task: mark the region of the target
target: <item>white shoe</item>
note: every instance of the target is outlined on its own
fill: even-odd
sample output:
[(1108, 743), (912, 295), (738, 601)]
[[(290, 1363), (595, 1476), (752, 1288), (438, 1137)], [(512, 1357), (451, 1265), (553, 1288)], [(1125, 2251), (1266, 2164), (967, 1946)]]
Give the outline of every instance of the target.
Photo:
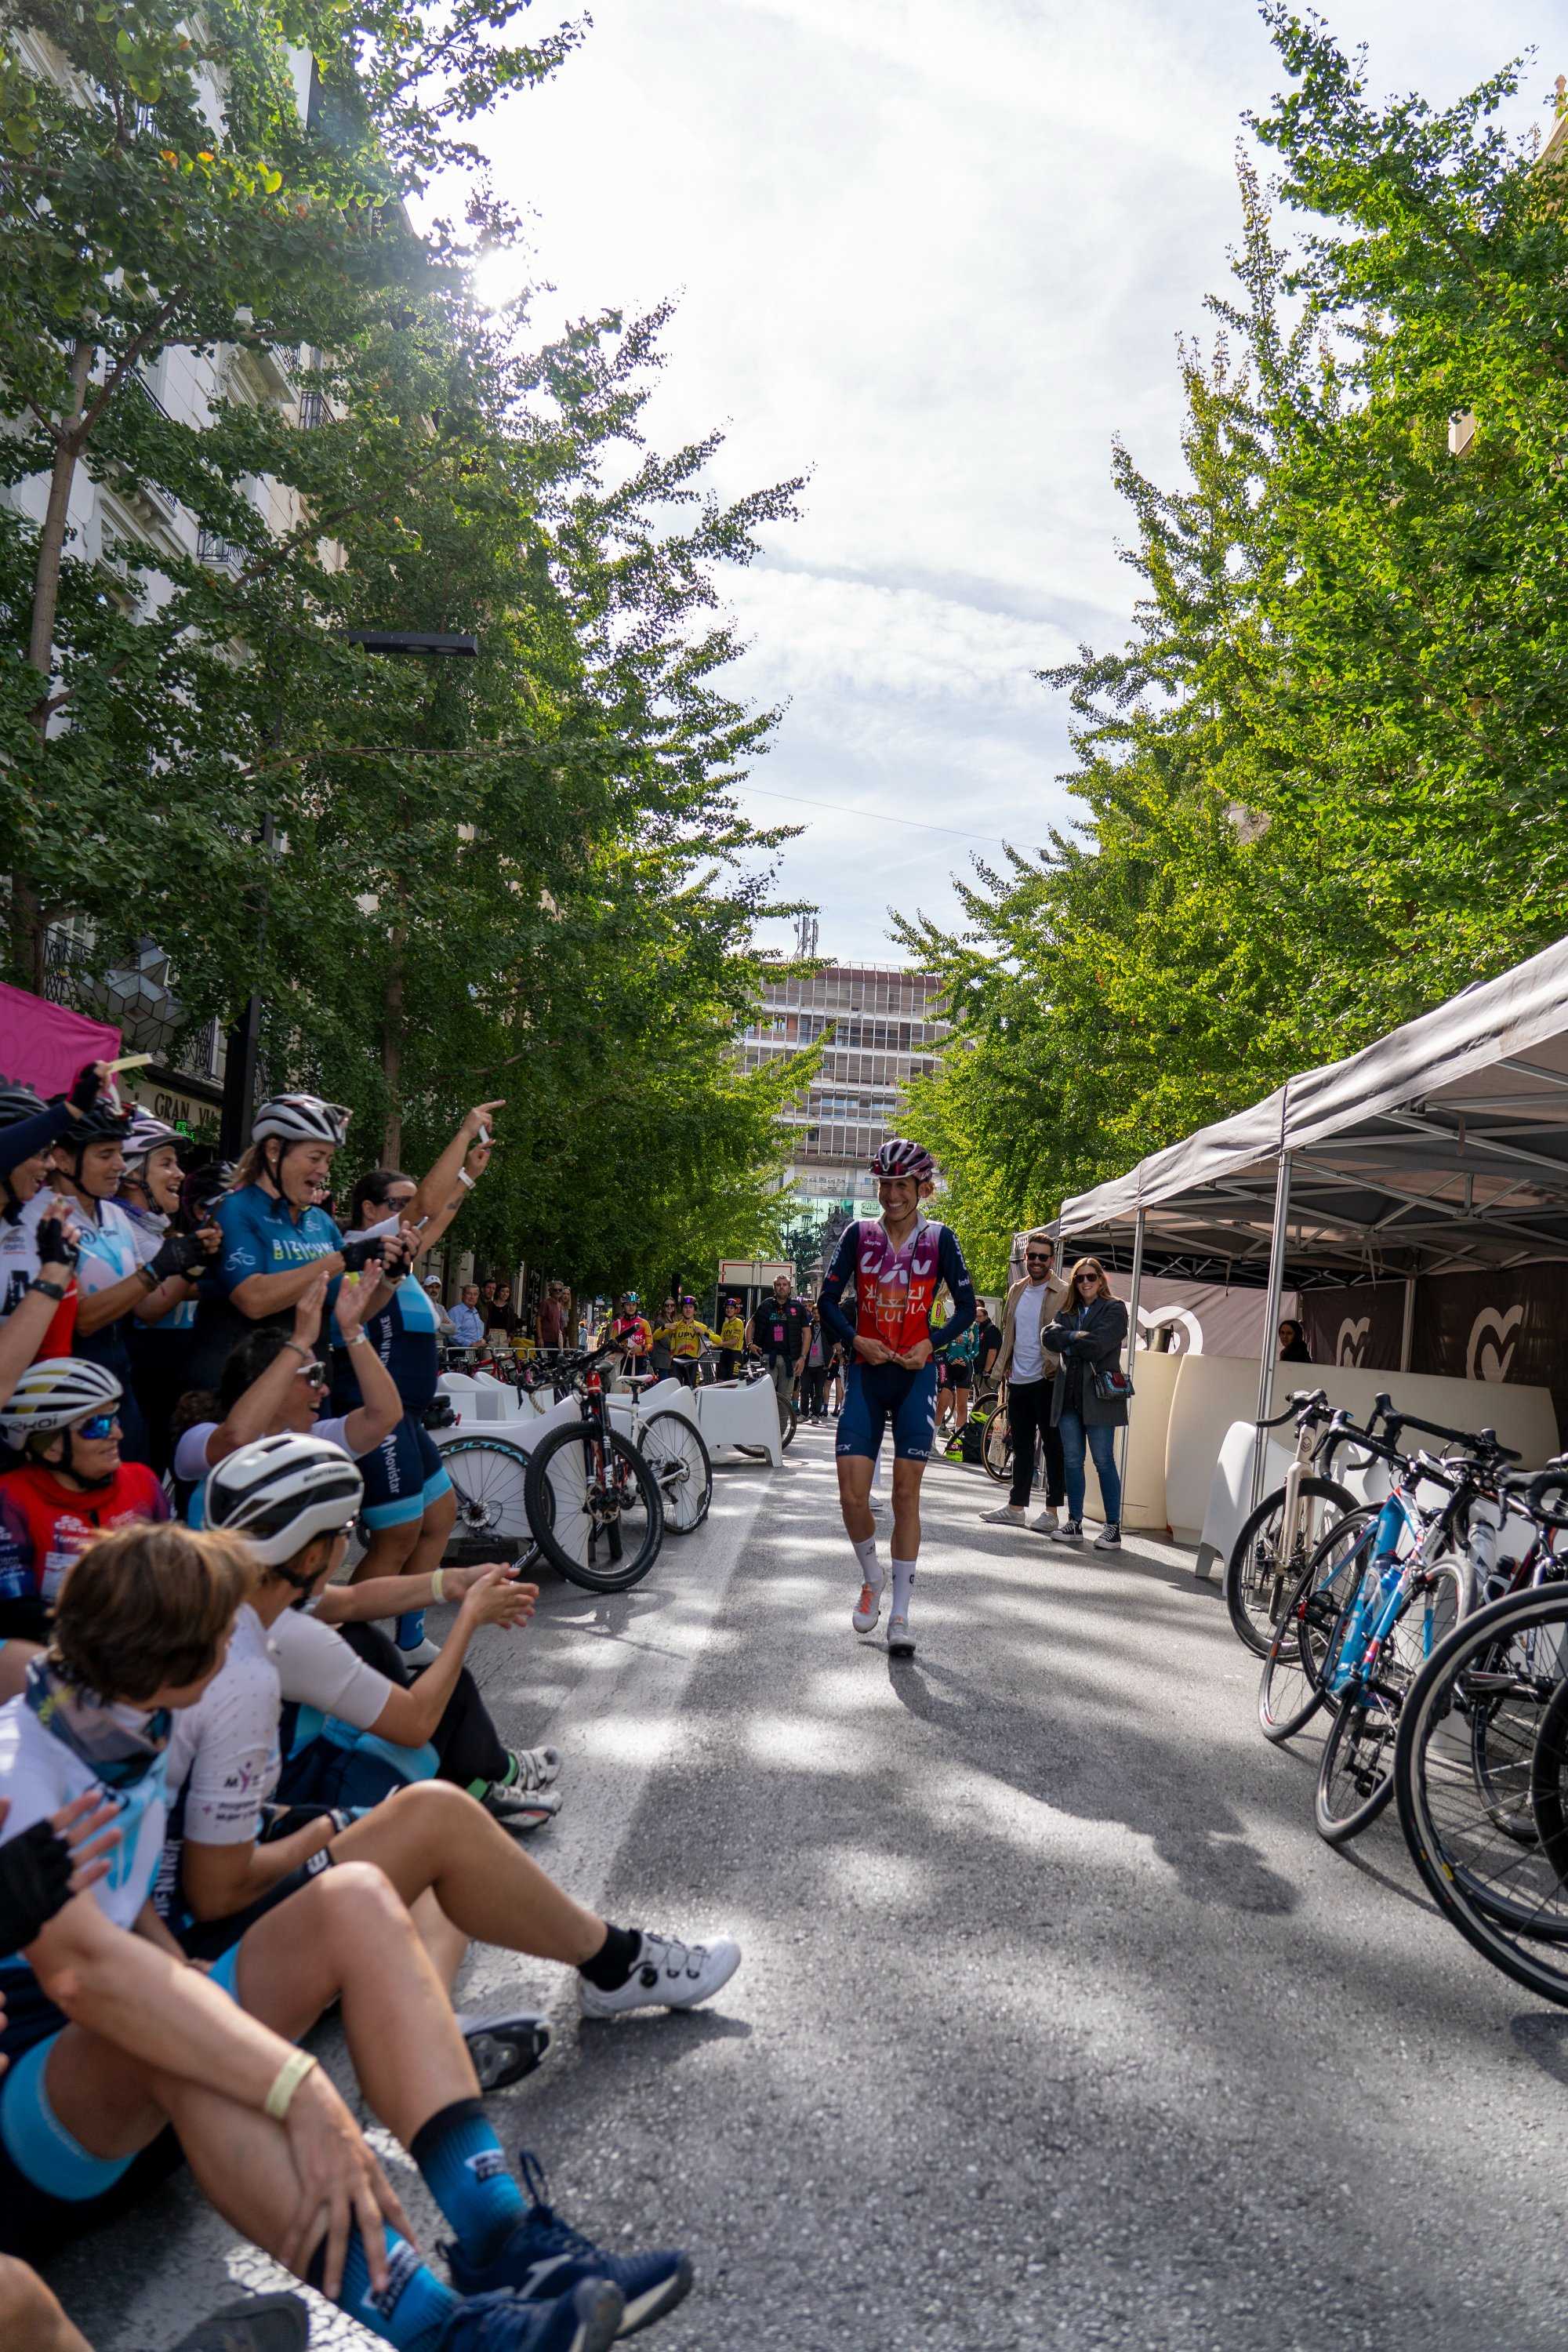
[(1119, 1523), (1108, 1523), (1095, 1540), (1092, 1548), (1098, 1551), (1120, 1549), (1121, 1544), (1121, 1530)]
[(889, 1618), (888, 1636), (888, 1649), (890, 1655), (913, 1655), (916, 1648), (915, 1639), (910, 1628), (907, 1617), (896, 1615)]
[(852, 1613), (852, 1628), (858, 1634), (867, 1633), (874, 1630), (879, 1619), (881, 1600), (886, 1579), (874, 1584), (868, 1580), (863, 1583), (858, 1603)]
[(721, 1936), (704, 1945), (690, 1946), (650, 1930), (641, 1933), (641, 1952), (624, 1985), (607, 1992), (580, 1977), (581, 2004), (584, 2016), (605, 2018), (644, 2008), (689, 2009), (711, 1997), (725, 1985), (740, 1965), (742, 1953), (735, 1940)]
[(517, 1775), (507, 1786), (533, 1790), (551, 1786), (559, 1777), (562, 1760), (560, 1750), (548, 1745), (534, 1748), (510, 1751), (517, 1765)]
[(406, 1649), (398, 1647), (398, 1656), (405, 1667), (411, 1672), (425, 1668), (436, 1662), (441, 1654), (440, 1646), (426, 1635), (416, 1647)]
[(1007, 1505), (981, 1515), (981, 1524), (1021, 1526), (1025, 1524), (1025, 1507)]
[(1060, 1519), (1058, 1512), (1054, 1507), (1042, 1510), (1030, 1523), (1031, 1529), (1047, 1535), (1058, 1535), (1060, 1530)]

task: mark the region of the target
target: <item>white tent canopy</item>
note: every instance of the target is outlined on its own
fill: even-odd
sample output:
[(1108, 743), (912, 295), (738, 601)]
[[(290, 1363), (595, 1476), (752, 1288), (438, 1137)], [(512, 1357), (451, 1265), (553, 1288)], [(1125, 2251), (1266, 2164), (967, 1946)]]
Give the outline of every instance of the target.
[(1134, 1233), (1151, 1268), (1249, 1280), (1334, 1281), (1501, 1265), (1568, 1254), (1568, 939), (1493, 981), (1477, 984), (1350, 1057), (1296, 1076), (1258, 1104), (1150, 1156), (1125, 1175), (1066, 1202), (1057, 1229), (1077, 1245), (1110, 1248)]

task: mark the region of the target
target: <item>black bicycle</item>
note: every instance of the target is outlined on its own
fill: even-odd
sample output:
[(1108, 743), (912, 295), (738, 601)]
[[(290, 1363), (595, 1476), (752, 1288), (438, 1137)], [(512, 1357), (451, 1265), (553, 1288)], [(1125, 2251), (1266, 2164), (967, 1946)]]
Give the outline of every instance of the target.
[(600, 1367), (612, 1349), (554, 1356), (544, 1377), (558, 1392), (576, 1395), (581, 1416), (560, 1423), (527, 1451), (522, 1498), (538, 1552), (567, 1580), (596, 1593), (631, 1590), (648, 1574), (662, 1547), (666, 1524), (662, 1492), (655, 1468), (635, 1444), (612, 1427)]

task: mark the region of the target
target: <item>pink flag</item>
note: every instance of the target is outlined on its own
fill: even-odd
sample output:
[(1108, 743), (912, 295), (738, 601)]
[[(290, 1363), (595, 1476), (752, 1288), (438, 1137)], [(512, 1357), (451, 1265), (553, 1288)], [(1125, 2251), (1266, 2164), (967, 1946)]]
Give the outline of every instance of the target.
[(12, 1081), (28, 1085), (46, 1097), (65, 1091), (84, 1063), (117, 1058), (120, 1049), (120, 1031), (15, 987), (0, 982), (0, 1073)]

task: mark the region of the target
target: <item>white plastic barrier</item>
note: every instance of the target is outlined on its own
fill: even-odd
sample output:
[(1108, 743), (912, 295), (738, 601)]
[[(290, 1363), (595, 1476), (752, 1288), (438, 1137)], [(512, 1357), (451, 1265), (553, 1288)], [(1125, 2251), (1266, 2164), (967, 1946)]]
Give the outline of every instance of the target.
[[(1184, 1357), (1170, 1423), (1166, 1486), (1169, 1523), (1179, 1540), (1198, 1542), (1195, 1573), (1205, 1577), (1222, 1568), (1252, 1505), (1253, 1412), (1256, 1409), (1256, 1369), (1242, 1359)], [(1326, 1366), (1280, 1366), (1274, 1410), (1280, 1411), (1289, 1390), (1322, 1388), (1331, 1407), (1348, 1409), (1363, 1420), (1380, 1393), (1389, 1393), (1396, 1407), (1460, 1430), (1495, 1429), (1500, 1442), (1520, 1453), (1523, 1468), (1538, 1468), (1559, 1449), (1559, 1433), (1550, 1391), (1536, 1386)], [(1263, 1493), (1281, 1484), (1294, 1447), (1294, 1430), (1289, 1423), (1267, 1439)], [(1373, 1500), (1386, 1491), (1386, 1475), (1379, 1464), (1357, 1472), (1341, 1451), (1334, 1475), (1352, 1491)], [(1234, 1412), (1238, 1382), (1226, 1369), (1251, 1375), (1254, 1387), (1240, 1414)], [(1212, 1462), (1198, 1517), (1198, 1481), (1205, 1460)], [(1421, 1433), (1412, 1430), (1407, 1444), (1419, 1447)], [(1225, 1426), (1215, 1427), (1220, 1412), (1231, 1413)]]
[(698, 1424), (711, 1454), (722, 1446), (745, 1445), (764, 1450), (774, 1467), (783, 1465), (777, 1397), (771, 1380), (744, 1382), (716, 1382), (683, 1393), (695, 1402)]
[(1123, 1483), (1123, 1525), (1163, 1536), (1167, 1526), (1166, 1479), (1167, 1430), (1182, 1356), (1144, 1349), (1134, 1356), (1131, 1368), (1135, 1393), (1130, 1408), (1128, 1454)]

